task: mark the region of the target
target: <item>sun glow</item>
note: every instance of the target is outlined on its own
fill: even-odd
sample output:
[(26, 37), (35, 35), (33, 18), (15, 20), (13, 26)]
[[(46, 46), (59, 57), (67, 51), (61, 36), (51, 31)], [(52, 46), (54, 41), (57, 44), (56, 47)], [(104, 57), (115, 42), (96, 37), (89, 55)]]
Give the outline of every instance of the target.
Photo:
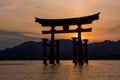
[(87, 39), (85, 35), (82, 35), (82, 40), (85, 39)]
[[(76, 37), (78, 37), (78, 33), (74, 33), (73, 36), (74, 37), (78, 38)], [(82, 39), (85, 39), (86, 38), (85, 35), (82, 35)]]
[(74, 37), (78, 37), (78, 34), (76, 33), (75, 32)]

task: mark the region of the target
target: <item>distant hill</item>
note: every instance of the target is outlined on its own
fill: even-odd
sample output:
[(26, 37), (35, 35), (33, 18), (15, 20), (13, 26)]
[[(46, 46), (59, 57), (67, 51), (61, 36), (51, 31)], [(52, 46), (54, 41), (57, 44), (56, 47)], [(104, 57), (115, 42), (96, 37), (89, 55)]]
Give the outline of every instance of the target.
[[(42, 55), (43, 49), (42, 42), (38, 42), (28, 41), (29, 42), (25, 42), (19, 45), (12, 48), (8, 48), (0, 51), (0, 59), (3, 60), (17, 60), (15, 59), (20, 60), (35, 60), (42, 59)], [(88, 49), (89, 59), (120, 59), (120, 40), (116, 42), (108, 40), (104, 40), (106, 41), (100, 42), (91, 43), (88, 45)], [(73, 55), (72, 51), (73, 53), (72, 49), (73, 45), (72, 40), (61, 40), (60, 45), (60, 55), (61, 59), (72, 59), (72, 53)], [(49, 46), (48, 48), (48, 56), (49, 54)]]
[(120, 40), (116, 42), (108, 40), (106, 40), (102, 42), (98, 42), (89, 44), (89, 49), (88, 47), (89, 51), (89, 58), (94, 59), (120, 59)]

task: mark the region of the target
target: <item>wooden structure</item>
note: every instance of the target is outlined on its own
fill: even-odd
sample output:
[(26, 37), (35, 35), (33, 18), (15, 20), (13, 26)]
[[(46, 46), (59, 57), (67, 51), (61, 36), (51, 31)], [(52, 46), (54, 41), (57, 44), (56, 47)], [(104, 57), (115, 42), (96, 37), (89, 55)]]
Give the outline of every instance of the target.
[(78, 46), (77, 41), (78, 38), (74, 37), (72, 38), (73, 40), (73, 63), (77, 64), (77, 60), (78, 56), (77, 58), (78, 53), (77, 50), (78, 52), (77, 48), (77, 44)]
[(43, 54), (44, 52), (43, 57), (43, 64), (45, 64), (46, 66), (47, 62), (47, 43), (48, 39), (42, 39), (43, 41)]
[(89, 39), (85, 39), (83, 40), (84, 42), (83, 46), (84, 44), (84, 59), (86, 64), (88, 64), (88, 42), (87, 44), (88, 40)]
[[(47, 60), (49, 57), (48, 58), (47, 47), (49, 47), (49, 45), (51, 49), (51, 44), (50, 45), (47, 41), (49, 40), (45, 38), (43, 40), (42, 38), (43, 44), (43, 64), (47, 65)], [(59, 59), (60, 61), (60, 49), (59, 51), (60, 47), (59, 49), (60, 44), (60, 40), (55, 40), (54, 48), (55, 46), (56, 48), (56, 53), (54, 55), (54, 59), (56, 59), (56, 63), (60, 63)], [(50, 59), (51, 59), (51, 58), (50, 57)], [(50, 63), (51, 63), (51, 62), (50, 61)]]
[[(78, 57), (79, 59), (78, 54), (79, 56), (78, 49), (78, 38), (76, 37), (71, 38), (73, 39), (73, 63), (76, 64), (78, 63)], [(82, 43), (83, 55), (83, 59), (86, 64), (88, 64), (88, 39), (83, 39), (85, 40), (81, 41), (85, 43)]]
[[(78, 56), (78, 61), (80, 65), (83, 65), (84, 61), (83, 63), (83, 49), (81, 36), (81, 32), (88, 32), (92, 31), (92, 28), (90, 28), (84, 29), (80, 27), (85, 24), (85, 25), (87, 24), (91, 24), (94, 20), (98, 20), (99, 18), (99, 14), (101, 13), (96, 13), (98, 14), (95, 14), (87, 16), (74, 18), (60, 19), (44, 19), (35, 17), (35, 22), (38, 22), (40, 24), (44, 27), (51, 27), (51, 30), (49, 31), (42, 31), (43, 34), (51, 34), (51, 38), (50, 49), (50, 63), (53, 64), (54, 64), (55, 60), (54, 47), (55, 37), (55, 33), (76, 33), (77, 31), (78, 35), (78, 46), (77, 44), (78, 48), (77, 46), (78, 50), (77, 48)], [(78, 27), (78, 28), (74, 30), (70, 30), (69, 27), (71, 25), (77, 25)], [(63, 26), (63, 30), (55, 30), (56, 25), (57, 26)]]

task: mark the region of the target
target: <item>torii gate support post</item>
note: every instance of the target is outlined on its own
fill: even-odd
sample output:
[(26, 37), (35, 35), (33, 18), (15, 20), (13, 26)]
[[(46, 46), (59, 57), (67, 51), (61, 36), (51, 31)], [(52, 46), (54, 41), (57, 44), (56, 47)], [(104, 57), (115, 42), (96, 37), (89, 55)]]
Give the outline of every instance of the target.
[(73, 63), (77, 64), (77, 47), (76, 43), (77, 43), (76, 39), (78, 38), (74, 37), (72, 38), (73, 40)]
[(85, 39), (83, 40), (84, 42), (84, 55), (85, 63), (88, 64), (88, 42), (87, 44), (88, 40), (89, 39)]
[(55, 26), (51, 26), (51, 37), (50, 50), (50, 62), (48, 63), (53, 64), (54, 64), (55, 59), (54, 48), (54, 36)]
[(45, 64), (46, 66), (47, 62), (47, 43), (48, 39), (42, 39), (43, 41), (43, 64)]
[(60, 63), (60, 40), (56, 40), (56, 63)]
[(78, 61), (80, 65), (84, 65), (83, 58), (83, 48), (81, 35), (81, 25), (82, 24), (78, 25)]

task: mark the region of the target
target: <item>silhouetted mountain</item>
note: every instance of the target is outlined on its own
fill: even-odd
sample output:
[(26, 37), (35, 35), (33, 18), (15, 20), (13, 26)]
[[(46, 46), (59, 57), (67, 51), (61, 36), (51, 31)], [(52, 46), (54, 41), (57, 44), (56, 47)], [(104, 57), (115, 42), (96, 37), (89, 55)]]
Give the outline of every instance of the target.
[(12, 48), (8, 48), (4, 50), (0, 51), (0, 59), (40, 59), (41, 57), (42, 52), (41, 54), (42, 47), (41, 42), (36, 43), (38, 42), (29, 41), (27, 42), (25, 42), (19, 45)]
[[(37, 59), (42, 59), (42, 53), (43, 51), (42, 46), (42, 42), (38, 42), (28, 41), (29, 42), (25, 42), (19, 45), (12, 48), (8, 48), (4, 50), (1, 50), (0, 53), (0, 59), (3, 60), (10, 59), (14, 60), (15, 59), (21, 59), (25, 60), (30, 59), (36, 60)], [(108, 40), (103, 41), (105, 42), (98, 42), (92, 43), (88, 45), (88, 49), (89, 59), (120, 59), (120, 40), (116, 42)], [(72, 52), (73, 44), (72, 40), (61, 40), (60, 45), (60, 55), (61, 59), (72, 59), (73, 51)], [(49, 47), (47, 48), (48, 50), (48, 56), (49, 54)]]
[(98, 42), (90, 44), (89, 45), (89, 49), (88, 47), (89, 51), (89, 57), (92, 59), (120, 59), (120, 40), (116, 42), (108, 40), (103, 41), (105, 42)]

